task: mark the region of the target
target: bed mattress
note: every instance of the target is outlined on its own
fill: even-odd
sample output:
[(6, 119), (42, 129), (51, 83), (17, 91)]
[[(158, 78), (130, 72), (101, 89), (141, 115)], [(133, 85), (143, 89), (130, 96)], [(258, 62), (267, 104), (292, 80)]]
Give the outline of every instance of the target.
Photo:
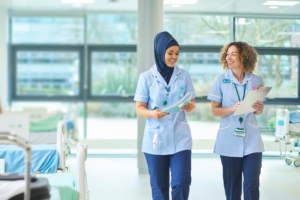
[[(45, 145), (31, 145), (32, 150), (31, 173), (41, 172), (42, 174), (47, 173), (56, 173), (59, 163), (59, 156), (57, 150), (56, 144), (51, 144)], [(0, 159), (5, 159), (5, 173), (24, 173), (25, 169), (24, 159), (25, 153), (23, 149), (17, 146), (13, 145), (0, 145)]]
[(289, 131), (294, 132), (300, 132), (300, 123), (291, 124), (290, 122), (289, 127)]

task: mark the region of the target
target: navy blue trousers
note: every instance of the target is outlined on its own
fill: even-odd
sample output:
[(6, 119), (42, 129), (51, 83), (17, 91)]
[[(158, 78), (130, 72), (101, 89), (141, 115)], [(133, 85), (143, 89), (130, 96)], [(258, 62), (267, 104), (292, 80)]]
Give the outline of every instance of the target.
[(223, 177), (225, 192), (227, 200), (241, 200), (242, 188), (242, 175), (244, 178), (243, 188), (244, 190), (244, 200), (259, 200), (259, 178), (261, 170), (262, 162), (262, 153), (254, 153), (248, 155), (241, 158), (237, 157), (231, 157), (221, 156), (221, 160), (223, 168)]
[(145, 153), (146, 158), (149, 170), (150, 178), (150, 182), (152, 190), (152, 196), (153, 200), (169, 200), (170, 175), (171, 174), (172, 200), (187, 200), (189, 195), (189, 191), (191, 183), (191, 150), (186, 150), (170, 155), (154, 155)]

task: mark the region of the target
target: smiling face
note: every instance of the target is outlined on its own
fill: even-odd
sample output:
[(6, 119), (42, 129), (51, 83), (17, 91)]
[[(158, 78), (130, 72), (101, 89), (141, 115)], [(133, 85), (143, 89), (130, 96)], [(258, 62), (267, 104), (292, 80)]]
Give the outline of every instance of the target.
[(168, 48), (165, 53), (165, 62), (168, 67), (174, 67), (174, 66), (177, 61), (179, 57), (179, 47), (177, 46), (173, 46), (169, 48)]
[(238, 69), (242, 67), (239, 54), (237, 49), (236, 46), (233, 45), (228, 48), (227, 53), (226, 60), (229, 68), (232, 69)]

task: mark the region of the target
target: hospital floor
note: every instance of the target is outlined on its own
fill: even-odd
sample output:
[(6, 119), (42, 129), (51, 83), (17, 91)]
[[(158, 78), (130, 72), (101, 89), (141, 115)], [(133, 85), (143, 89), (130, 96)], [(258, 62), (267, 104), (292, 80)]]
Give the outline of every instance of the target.
[[(86, 164), (86, 170), (88, 183), (88, 188), (90, 196), (90, 200), (151, 200), (151, 190), (149, 180), (149, 175), (142, 175), (138, 174), (136, 158), (102, 158), (88, 157)], [(260, 193), (261, 200), (300, 200), (300, 167), (289, 166), (285, 164), (284, 160), (273, 158), (264, 158), (262, 167)], [(193, 157), (192, 162), (192, 184), (190, 190), (190, 196), (189, 200), (225, 200), (222, 178), (222, 168), (219, 157)], [(74, 171), (76, 164), (76, 158), (70, 158), (66, 161), (70, 171)]]

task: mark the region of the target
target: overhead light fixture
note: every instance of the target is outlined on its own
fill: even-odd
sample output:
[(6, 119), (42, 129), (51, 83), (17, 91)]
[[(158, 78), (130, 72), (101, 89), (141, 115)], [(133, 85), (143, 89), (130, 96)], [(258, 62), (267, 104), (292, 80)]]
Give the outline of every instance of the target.
[(173, 4), (172, 7), (181, 7), (181, 5), (179, 4)]
[(68, 4), (79, 5), (86, 4), (90, 4), (94, 3), (94, 0), (62, 0), (61, 2), (64, 4)]
[(264, 3), (263, 4), (263, 5), (278, 6), (293, 6), (299, 3), (299, 1), (268, 1)]
[(230, 32), (228, 31), (206, 31), (206, 33), (217, 34), (225, 34)]
[(270, 9), (277, 9), (279, 7), (277, 6), (269, 6)]
[(197, 0), (164, 0), (164, 4), (170, 4), (174, 5), (185, 4), (196, 4), (197, 2)]
[(74, 3), (73, 6), (76, 7), (81, 7), (83, 5), (80, 3)]

